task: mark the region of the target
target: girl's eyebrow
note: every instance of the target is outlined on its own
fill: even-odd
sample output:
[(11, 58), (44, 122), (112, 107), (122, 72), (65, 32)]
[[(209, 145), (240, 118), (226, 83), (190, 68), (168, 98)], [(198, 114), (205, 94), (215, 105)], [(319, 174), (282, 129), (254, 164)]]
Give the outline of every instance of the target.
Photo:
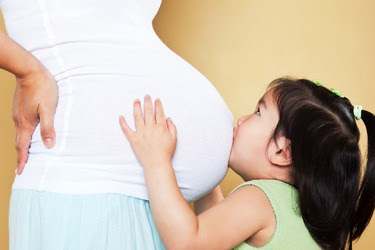
[(266, 103), (264, 97), (263, 97), (258, 101), (258, 105), (262, 105), (261, 104), (265, 107), (266, 110), (267, 108)]

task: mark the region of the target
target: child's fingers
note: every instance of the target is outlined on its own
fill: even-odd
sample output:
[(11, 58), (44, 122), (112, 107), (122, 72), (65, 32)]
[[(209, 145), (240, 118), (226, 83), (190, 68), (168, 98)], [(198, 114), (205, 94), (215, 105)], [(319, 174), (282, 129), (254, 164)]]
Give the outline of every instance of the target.
[(158, 124), (165, 123), (165, 116), (162, 104), (160, 99), (157, 98), (155, 101), (155, 111), (156, 123)]
[(153, 107), (151, 99), (152, 98), (148, 95), (147, 94), (144, 98), (144, 116), (145, 124), (155, 124), (155, 120), (154, 116)]
[(125, 119), (123, 116), (120, 116), (119, 121), (121, 128), (124, 133), (128, 139), (129, 140), (134, 136), (135, 132), (130, 128)]
[(177, 130), (175, 125), (171, 119), (172, 118), (168, 118), (167, 121), (167, 125), (170, 132), (174, 140), (178, 139), (177, 138)]
[(142, 114), (141, 105), (139, 99), (136, 99), (133, 104), (133, 111), (135, 124), (136, 130), (137, 130), (143, 127), (145, 124)]

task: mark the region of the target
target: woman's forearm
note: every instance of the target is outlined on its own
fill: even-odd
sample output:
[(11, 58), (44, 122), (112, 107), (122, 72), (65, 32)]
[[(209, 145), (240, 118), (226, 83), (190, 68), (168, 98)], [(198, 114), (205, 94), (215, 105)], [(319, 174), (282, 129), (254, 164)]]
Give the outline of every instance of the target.
[(198, 219), (184, 198), (179, 189), (173, 168), (171, 162), (163, 162), (146, 168), (145, 169), (145, 176), (152, 214), (159, 232), (163, 241), (167, 248), (174, 249), (182, 248), (188, 244), (192, 237), (196, 235), (198, 231)]
[(35, 57), (28, 51), (12, 39), (5, 33), (0, 31), (0, 68), (1, 68), (13, 74), (17, 77), (22, 78), (27, 77), (31, 73), (39, 70), (42, 66), (36, 57)]

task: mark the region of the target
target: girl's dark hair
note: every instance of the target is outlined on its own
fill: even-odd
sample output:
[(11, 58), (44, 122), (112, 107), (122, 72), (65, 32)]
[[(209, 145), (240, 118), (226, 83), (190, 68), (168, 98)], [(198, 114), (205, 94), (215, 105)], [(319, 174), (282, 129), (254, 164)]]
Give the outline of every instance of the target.
[(361, 155), (359, 147), (360, 133), (353, 114), (353, 106), (348, 98), (341, 98), (328, 89), (317, 85), (306, 79), (295, 79), (288, 77), (275, 79), (268, 87), (268, 91), (271, 91), (278, 109), (280, 118), (272, 137), (273, 140), (282, 135), (291, 141), (290, 147), (292, 160), (291, 176), (295, 187), (299, 190), (299, 204), (302, 217), (307, 228), (312, 236), (318, 244), (325, 249), (345, 249), (347, 242), (351, 250), (353, 241), (359, 238), (368, 224), (373, 214), (375, 203), (375, 116), (368, 111), (362, 110), (362, 119), (367, 129), (368, 139), (367, 166), (361, 182)]

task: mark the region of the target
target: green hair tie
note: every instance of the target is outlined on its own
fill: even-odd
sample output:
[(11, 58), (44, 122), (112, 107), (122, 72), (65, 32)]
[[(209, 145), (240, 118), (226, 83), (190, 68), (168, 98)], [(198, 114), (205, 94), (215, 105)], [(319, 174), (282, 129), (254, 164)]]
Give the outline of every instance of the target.
[(318, 86), (323, 86), (323, 84), (318, 81), (314, 81), (314, 85), (315, 84)]
[[(362, 112), (362, 106), (360, 105), (355, 105), (353, 109), (353, 113), (356, 120), (361, 120)], [(343, 98), (345, 97), (341, 92), (334, 88), (330, 88), (331, 92), (332, 92), (341, 98)], [(323, 84), (318, 81), (314, 81), (313, 83), (318, 86), (323, 86)]]
[(331, 91), (338, 96), (342, 98), (344, 98), (344, 95), (340, 92), (337, 90), (333, 88), (330, 88)]
[[(341, 98), (344, 98), (345, 97), (341, 92), (336, 89), (332, 88), (330, 88), (331, 92), (332, 92)], [(324, 85), (318, 81), (314, 81), (313, 83), (318, 86), (323, 87), (324, 87)]]
[(355, 105), (353, 109), (354, 116), (356, 120), (360, 120), (361, 119), (362, 111), (362, 106), (360, 105)]

